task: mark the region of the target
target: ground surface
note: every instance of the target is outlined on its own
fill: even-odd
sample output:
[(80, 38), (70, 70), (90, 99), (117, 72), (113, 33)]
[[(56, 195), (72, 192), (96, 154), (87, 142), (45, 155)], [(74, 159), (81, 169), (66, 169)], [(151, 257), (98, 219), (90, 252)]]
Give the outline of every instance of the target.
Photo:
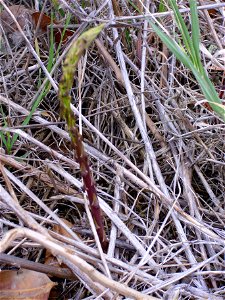
[[(92, 220), (84, 193), (79, 167), (73, 153), (65, 124), (59, 115), (58, 85), (61, 77), (61, 65), (71, 41), (59, 45), (51, 40), (51, 28), (38, 30), (36, 40), (29, 16), (24, 28), (27, 44), (16, 31), (2, 33), (2, 44), (0, 60), (1, 69), (0, 104), (1, 134), (0, 170), (1, 174), (1, 210), (0, 221), (2, 238), (8, 234), (0, 244), (2, 252), (10, 254), (6, 257), (0, 256), (2, 269), (15, 269), (15, 265), (28, 268), (27, 262), (31, 262), (30, 268), (39, 271), (37, 263), (46, 264), (44, 273), (53, 274), (52, 281), (59, 282), (52, 299), (98, 299), (109, 299), (121, 299), (141, 298), (140, 291), (144, 300), (151, 296), (160, 299), (225, 299), (225, 269), (224, 265), (225, 223), (225, 195), (224, 188), (225, 164), (224, 123), (204, 103), (204, 98), (192, 74), (168, 50), (152, 30), (148, 23), (137, 16), (150, 12), (159, 13), (159, 2), (115, 1), (105, 1), (43, 1), (4, 1), (7, 6), (21, 4), (32, 10), (42, 9), (45, 14), (65, 24), (68, 20), (70, 30), (74, 31), (74, 40), (82, 32), (104, 21), (108, 24), (96, 41), (83, 56), (78, 65), (71, 94), (73, 106), (78, 109), (77, 124), (82, 132), (84, 144), (89, 157), (104, 218), (109, 247), (106, 256), (100, 251), (90, 225)], [(223, 51), (224, 42), (223, 10), (205, 11), (199, 10), (202, 50), (202, 60), (211, 80), (222, 98), (224, 71)], [(157, 18), (175, 39), (179, 35), (170, 12)], [(50, 250), (60, 258), (61, 265), (55, 261), (55, 266), (66, 271), (60, 276), (53, 272), (53, 266), (46, 263), (46, 250)], [(180, 8), (188, 8), (188, 1), (179, 1)], [(189, 24), (189, 13), (183, 13), (184, 21)], [(16, 257), (24, 260), (16, 264)], [(26, 120), (32, 110), (32, 116)], [(215, 5), (214, 1), (206, 2)]]

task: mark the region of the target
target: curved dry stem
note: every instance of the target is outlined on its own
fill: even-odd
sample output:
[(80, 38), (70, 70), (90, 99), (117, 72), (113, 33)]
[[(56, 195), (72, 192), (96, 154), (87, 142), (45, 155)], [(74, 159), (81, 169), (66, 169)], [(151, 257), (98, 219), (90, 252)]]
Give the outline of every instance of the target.
[(50, 250), (55, 255), (59, 255), (67, 259), (95, 282), (99, 283), (107, 288), (111, 289), (111, 290), (127, 297), (131, 297), (138, 300), (159, 300), (159, 298), (152, 297), (141, 293), (135, 290), (130, 288), (125, 285), (108, 278), (100, 273), (99, 271), (95, 270), (92, 266), (82, 259), (75, 254), (73, 250), (66, 248), (59, 244), (58, 240), (41, 235), (41, 234), (28, 229), (22, 228), (14, 229), (7, 232), (3, 238), (0, 243), (0, 252), (4, 251), (10, 246), (13, 241), (19, 238), (23, 238), (25, 237), (30, 239), (39, 243), (46, 248)]

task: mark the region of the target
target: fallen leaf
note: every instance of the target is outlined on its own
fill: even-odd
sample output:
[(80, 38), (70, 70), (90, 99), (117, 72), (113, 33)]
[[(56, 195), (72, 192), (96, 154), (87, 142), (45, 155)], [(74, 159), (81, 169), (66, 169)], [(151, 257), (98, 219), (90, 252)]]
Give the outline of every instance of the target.
[[(47, 32), (48, 26), (52, 24), (52, 22), (51, 18), (48, 16), (39, 12), (33, 12), (32, 15), (33, 22), (35, 26), (39, 26), (39, 28), (43, 33)], [(63, 29), (59, 28), (57, 28), (53, 30), (56, 44), (57, 43), (60, 43), (61, 39), (63, 44), (64, 43), (75, 33), (72, 31), (67, 29), (64, 34), (62, 38), (62, 35)], [(53, 22), (55, 25), (60, 24), (60, 22), (54, 21)]]
[[(16, 19), (16, 20), (22, 29), (25, 30), (25, 26), (26, 28), (30, 23), (31, 25), (32, 20), (31, 13), (32, 15), (32, 10), (26, 8), (25, 6), (21, 5), (11, 5), (13, 6), (9, 6), (8, 8), (14, 16)], [(11, 33), (19, 30), (16, 24), (7, 10), (4, 10), (4, 11), (0, 13), (0, 19), (2, 23), (5, 33)]]
[[(51, 18), (45, 14), (31, 10), (22, 5), (14, 5), (7, 7), (15, 17), (17, 22), (26, 35), (30, 38), (32, 29), (35, 29), (38, 25), (38, 34), (42, 34), (47, 32), (48, 26), (52, 24)], [(12, 42), (14, 46), (18, 46), (25, 40), (20, 32), (16, 23), (8, 11), (4, 9), (4, 11), (0, 13), (0, 19), (4, 32), (7, 36)], [(59, 44), (61, 40), (63, 44), (75, 33), (70, 30), (66, 29), (62, 37), (63, 29), (59, 28), (54, 28), (53, 33), (54, 31), (55, 42)], [(60, 24), (60, 22), (53, 20), (54, 25)]]
[[(18, 29), (18, 27), (16, 23), (13, 19), (9, 12), (5, 9), (4, 11), (0, 13), (0, 19), (4, 32), (10, 40), (14, 46), (19, 46), (24, 40), (22, 35)], [(8, 7), (8, 8), (14, 16), (17, 22), (26, 35), (28, 36), (31, 31), (33, 25), (32, 23), (31, 10), (22, 5), (13, 5)]]
[(0, 272), (0, 299), (9, 300), (25, 299), (34, 300), (47, 300), (49, 296), (50, 291), (56, 284), (49, 279), (47, 275), (38, 272), (22, 269), (18, 271), (12, 270), (5, 270)]
[[(57, 267), (68, 267), (65, 265), (60, 263), (62, 262), (54, 256), (52, 255), (51, 251), (47, 249), (46, 251), (45, 258), (45, 264), (50, 265)], [(52, 231), (65, 237), (72, 238), (72, 237), (61, 225), (55, 224), (54, 223), (52, 230)], [(70, 228), (74, 227), (73, 226), (73, 224), (65, 219), (63, 218), (60, 219)]]

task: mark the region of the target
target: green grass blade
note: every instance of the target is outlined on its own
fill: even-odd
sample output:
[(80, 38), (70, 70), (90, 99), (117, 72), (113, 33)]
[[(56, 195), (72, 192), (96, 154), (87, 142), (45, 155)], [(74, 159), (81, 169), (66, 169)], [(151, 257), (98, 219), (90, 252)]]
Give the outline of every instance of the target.
[[(48, 80), (43, 90), (34, 103), (28, 116), (26, 117), (22, 123), (23, 127), (25, 125), (28, 125), (34, 113), (42, 100), (47, 94), (49, 91), (51, 87), (51, 86)], [(50, 44), (49, 53), (48, 57), (49, 57), (48, 61), (47, 70), (50, 72), (53, 66), (55, 61), (54, 54), (54, 34), (53, 27), (52, 25), (54, 24), (53, 19), (53, 13), (51, 16), (52, 23), (51, 21), (50, 32)], [(11, 149), (12, 147), (18, 138), (18, 134), (14, 134), (11, 141)]]
[[(10, 154), (11, 153), (12, 145), (12, 138), (10, 133), (8, 132), (0, 131), (0, 135), (1, 141), (5, 147), (7, 152), (7, 154)], [(6, 127), (8, 126), (7, 117), (6, 117), (4, 112), (2, 106), (0, 106), (0, 111), (1, 115), (3, 118), (4, 126), (2, 127)]]
[[(37, 99), (34, 103), (30, 112), (22, 123), (22, 126), (28, 125), (34, 113), (42, 100), (47, 94), (50, 88), (50, 85), (48, 89), (44, 88), (43, 92), (39, 95)], [(16, 141), (17, 140), (19, 135), (18, 134), (14, 134), (12, 140), (12, 147), (13, 145)]]
[(138, 7), (134, 2), (135, 1), (128, 0), (129, 4), (139, 13), (141, 13), (140, 9)]
[(68, 14), (66, 18), (66, 22), (65, 22), (63, 30), (61, 35), (61, 39), (59, 44), (57, 48), (56, 55), (56, 57), (58, 57), (60, 49), (61, 49), (62, 44), (64, 35), (65, 35), (67, 29), (69, 24), (70, 24), (71, 16), (71, 14)]
[(199, 84), (204, 95), (209, 102), (210, 105), (215, 112), (225, 121), (224, 109), (221, 109), (221, 105), (222, 103), (220, 98), (219, 98), (214, 86), (208, 77), (205, 70), (203, 68), (203, 74), (201, 73), (200, 72), (198, 68), (194, 65), (192, 61), (179, 45), (170, 37), (166, 34), (155, 24), (151, 21), (149, 21), (150, 24), (158, 36), (159, 36), (163, 43), (165, 43), (169, 50), (176, 56), (178, 60), (184, 64), (194, 75)]
[(166, 10), (166, 6), (164, 4), (164, 0), (161, 0), (159, 6), (159, 13), (165, 12)]
[(195, 77), (199, 84), (204, 95), (212, 109), (225, 121), (225, 108), (223, 104), (216, 91), (214, 86), (206, 74), (204, 75), (206, 76), (202, 76), (202, 74), (194, 68), (192, 71)]
[[(7, 150), (8, 151), (7, 142), (5, 136), (5, 132), (0, 131), (1, 142), (2, 142), (4, 146), (5, 144), (5, 146)], [(8, 152), (6, 153), (9, 154)]]
[(170, 0), (170, 2), (172, 9), (173, 9), (177, 25), (181, 33), (184, 44), (186, 48), (187, 52), (191, 59), (194, 64), (196, 63), (195, 58), (195, 53), (192, 40), (191, 39), (186, 25), (182, 17), (176, 2), (176, 0)]
[[(55, 55), (54, 48), (55, 43), (54, 40), (54, 32), (53, 27), (54, 21), (53, 14), (51, 14), (50, 38), (50, 44), (49, 53), (48, 57), (49, 57), (47, 66), (47, 70), (50, 72), (55, 62), (59, 52), (61, 44), (59, 46)], [(40, 94), (35, 101), (28, 116), (26, 117), (22, 123), (22, 125), (28, 125), (33, 115), (43, 99), (47, 95), (51, 88), (51, 85), (49, 81), (47, 81), (45, 86)], [(6, 146), (7, 149), (13, 149), (12, 148), (14, 144), (18, 138), (19, 134), (14, 134), (7, 142), (5, 138), (3, 142)], [(70, 20), (70, 16), (69, 16), (62, 34), (62, 38), (65, 32)], [(9, 154), (11, 150), (10, 151), (8, 150)], [(37, 50), (39, 49), (38, 47)]]
[(155, 24), (151, 21), (149, 19), (149, 22), (152, 27), (156, 33), (160, 38), (166, 45), (169, 49), (186, 67), (190, 68), (192, 63), (189, 57), (188, 56), (180, 46), (171, 38), (166, 34)]
[(51, 17), (50, 34), (50, 44), (49, 53), (48, 57), (49, 55), (48, 61), (47, 70), (50, 72), (54, 63), (54, 38), (53, 23), (54, 25), (53, 19), (53, 15), (51, 12)]
[(204, 74), (203, 67), (201, 62), (200, 49), (199, 47), (200, 43), (200, 36), (199, 21), (198, 16), (197, 5), (195, 0), (190, 0), (190, 9), (191, 15), (192, 33), (192, 38), (195, 56), (196, 66), (199, 70), (201, 74)]

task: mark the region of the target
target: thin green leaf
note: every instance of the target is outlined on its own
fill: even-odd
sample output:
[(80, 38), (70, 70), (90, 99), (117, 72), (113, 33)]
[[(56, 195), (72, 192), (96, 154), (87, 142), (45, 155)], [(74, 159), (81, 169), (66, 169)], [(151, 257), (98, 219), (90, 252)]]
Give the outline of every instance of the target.
[(195, 51), (193, 45), (193, 43), (191, 39), (186, 25), (182, 17), (176, 2), (175, 0), (170, 0), (170, 2), (172, 9), (173, 9), (177, 25), (182, 35), (182, 38), (188, 54), (189, 54), (191, 59), (194, 64), (196, 63), (195, 56)]
[(160, 12), (165, 12), (166, 10), (166, 5), (165, 7), (164, 2), (165, 1), (161, 0), (159, 6), (159, 12), (162, 13)]
[(177, 58), (179, 60), (190, 70), (191, 70), (200, 86), (203, 93), (207, 100), (210, 101), (210, 105), (215, 112), (225, 121), (225, 118), (224, 113), (221, 109), (221, 107), (217, 104), (221, 104), (221, 100), (220, 100), (216, 91), (212, 83), (208, 77), (204, 69), (203, 70), (203, 74), (199, 71), (197, 67), (194, 65), (192, 61), (188, 56), (176, 42), (170, 37), (166, 34), (155, 24), (151, 21), (149, 19), (149, 22), (152, 27), (158, 36), (159, 36), (163, 43), (165, 43), (168, 48)]
[(53, 15), (51, 12), (51, 16), (50, 33), (50, 46), (49, 50), (48, 61), (47, 70), (50, 72), (54, 63), (54, 38), (53, 23), (54, 25), (53, 20)]
[[(0, 131), (0, 135), (1, 141), (5, 147), (8, 155), (9, 154), (10, 154), (12, 146), (12, 144), (11, 139), (12, 141), (11, 134), (8, 132)], [(0, 108), (1, 116), (3, 117), (4, 127), (7, 127), (8, 125), (7, 121), (7, 117), (6, 117), (2, 107), (1, 105)]]
[(71, 14), (68, 14), (66, 18), (66, 22), (65, 22), (63, 30), (61, 35), (61, 39), (56, 52), (56, 58), (57, 58), (62, 45), (64, 35), (65, 35), (67, 29), (71, 19)]
[(0, 135), (2, 143), (4, 144), (7, 149), (8, 147), (7, 146), (7, 142), (5, 136), (5, 132), (0, 131)]
[(149, 19), (149, 22), (152, 27), (157, 34), (160, 38), (166, 45), (169, 49), (184, 65), (190, 69), (190, 64), (192, 63), (190, 59), (181, 47), (171, 38), (166, 34), (155, 24), (151, 21)]
[(212, 83), (208, 77), (201, 74), (196, 68), (193, 64), (192, 64), (190, 69), (194, 75), (205, 97), (208, 101), (212, 109), (225, 121), (225, 116), (224, 112), (221, 108), (222, 103)]
[(129, 4), (139, 13), (141, 13), (141, 12), (137, 5), (135, 5), (134, 1), (128, 0)]
[(191, 15), (192, 33), (192, 39), (195, 55), (196, 65), (200, 72), (201, 73), (203, 74), (203, 67), (201, 61), (200, 51), (199, 47), (200, 41), (200, 33), (198, 16), (197, 5), (195, 0), (190, 0), (190, 9)]

